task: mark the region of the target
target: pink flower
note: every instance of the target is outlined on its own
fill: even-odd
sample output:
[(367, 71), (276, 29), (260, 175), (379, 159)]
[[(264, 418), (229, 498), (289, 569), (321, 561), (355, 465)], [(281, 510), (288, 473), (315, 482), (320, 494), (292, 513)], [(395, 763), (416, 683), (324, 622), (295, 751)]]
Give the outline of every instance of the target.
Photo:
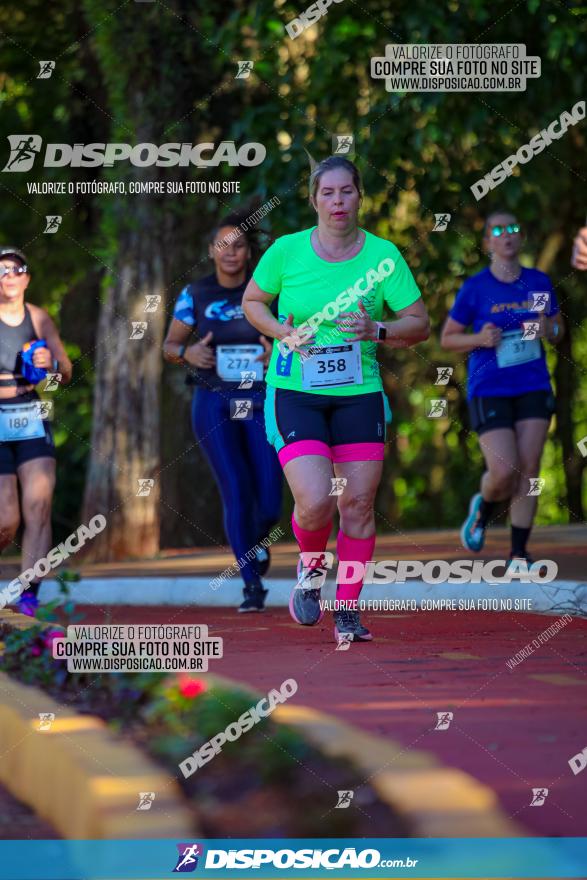
[(179, 678), (179, 688), (181, 695), (189, 699), (194, 698), (206, 690), (206, 684), (201, 680), (185, 676)]
[(65, 636), (62, 630), (55, 629), (44, 633), (44, 643), (51, 653), (53, 644), (55, 639), (64, 638)]

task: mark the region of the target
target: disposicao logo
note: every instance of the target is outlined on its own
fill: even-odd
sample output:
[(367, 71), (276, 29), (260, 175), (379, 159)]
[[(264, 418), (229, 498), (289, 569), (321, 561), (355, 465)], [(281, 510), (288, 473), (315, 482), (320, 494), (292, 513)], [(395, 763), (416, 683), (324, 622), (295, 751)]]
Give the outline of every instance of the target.
[[(192, 165), (199, 167), (214, 167), (224, 163), (233, 166), (253, 167), (262, 163), (266, 156), (266, 149), (262, 143), (248, 142), (237, 147), (234, 141), (223, 141), (217, 145), (210, 143), (193, 144), (189, 143), (168, 143), (160, 145), (149, 143), (133, 145), (122, 143), (64, 144), (52, 143), (46, 144), (43, 167), (113, 167), (116, 162), (129, 161), (134, 167), (185, 167)], [(27, 172), (32, 168), (37, 156), (41, 151), (42, 139), (40, 135), (32, 134), (7, 135), (11, 152), (3, 172)]]

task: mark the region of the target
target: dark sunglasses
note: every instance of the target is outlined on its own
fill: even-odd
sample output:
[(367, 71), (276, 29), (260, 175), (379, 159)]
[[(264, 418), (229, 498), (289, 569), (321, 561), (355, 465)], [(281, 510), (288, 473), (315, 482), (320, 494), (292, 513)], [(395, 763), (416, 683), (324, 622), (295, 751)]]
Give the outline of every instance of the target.
[(505, 233), (512, 234), (518, 233), (522, 230), (519, 224), (515, 223), (516, 224), (510, 224), (506, 226), (501, 226), (497, 225), (491, 228), (491, 235), (494, 237), (499, 237)]
[(10, 274), (14, 276), (22, 275), (23, 274), (27, 274), (29, 268), (25, 265), (13, 266), (8, 266), (0, 265), (0, 278)]

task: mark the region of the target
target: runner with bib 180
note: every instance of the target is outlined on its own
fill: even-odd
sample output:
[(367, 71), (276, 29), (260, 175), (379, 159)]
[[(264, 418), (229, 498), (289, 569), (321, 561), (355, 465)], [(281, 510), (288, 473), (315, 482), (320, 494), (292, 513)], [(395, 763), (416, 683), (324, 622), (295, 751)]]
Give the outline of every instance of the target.
[[(55, 449), (50, 421), (42, 418), (35, 386), (47, 377), (48, 370), (56, 373), (55, 380), (67, 384), (72, 376), (72, 366), (54, 323), (44, 309), (25, 302), (25, 294), (31, 278), (25, 255), (14, 247), (0, 247), (0, 551), (8, 546), (15, 538), (22, 517), (24, 524), (22, 540), (22, 571), (33, 568), (37, 562), (45, 557), (51, 545), (51, 511), (55, 480)], [(18, 598), (18, 611), (33, 617), (39, 604), (37, 596), (40, 586), (40, 578), (35, 578)]]
[(463, 283), (443, 329), (441, 343), (445, 349), (468, 353), (468, 398), (472, 429), (477, 432), (486, 467), (479, 491), (471, 500), (468, 516), (461, 529), (461, 540), (466, 549), (479, 553), (484, 544), (485, 532), (501, 500), (510, 500), (511, 547), (510, 558), (532, 563), (526, 547), (534, 519), (541, 486), (539, 478), (541, 456), (555, 405), (542, 340), (557, 344), (562, 337), (563, 327), (556, 295), (548, 276), (539, 270), (522, 267), (519, 261), (522, 238), (520, 224), (510, 212), (498, 211), (489, 216), (485, 224), (484, 246), (490, 257), (490, 266)]
[[(321, 620), (320, 589), (326, 577), (325, 552), (337, 503), (340, 516), (337, 550), (339, 563), (366, 563), (373, 558), (375, 539), (374, 498), (382, 474), (386, 422), (391, 418), (376, 359), (377, 342), (405, 348), (429, 337), (429, 324), (426, 310), (408, 266), (395, 245), (357, 226), (363, 186), (356, 165), (341, 157), (331, 157), (318, 164), (310, 176), (310, 202), (318, 216), (318, 226), (279, 238), (263, 255), (246, 290), (243, 303), (249, 321), (265, 335), (276, 339), (266, 378), (265, 422), (268, 438), (277, 451), (295, 501), (291, 524), (301, 552), (297, 581), (290, 598), (290, 612), (297, 623), (311, 626)], [(340, 567), (350, 575), (337, 584), (336, 640), (370, 640), (372, 635), (360, 622), (357, 604), (363, 577), (352, 577), (350, 565)], [(396, 312), (397, 320), (381, 323), (385, 306)], [(279, 295), (279, 321), (271, 315), (270, 304)]]

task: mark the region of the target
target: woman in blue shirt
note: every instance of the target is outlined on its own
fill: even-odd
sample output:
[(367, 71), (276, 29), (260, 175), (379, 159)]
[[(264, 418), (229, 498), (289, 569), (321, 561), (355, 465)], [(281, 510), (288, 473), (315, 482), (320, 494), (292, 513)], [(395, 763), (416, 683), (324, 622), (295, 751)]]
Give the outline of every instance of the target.
[[(277, 455), (266, 439), (263, 412), (265, 392), (264, 370), (271, 352), (270, 343), (247, 321), (242, 308), (242, 297), (253, 267), (253, 254), (258, 251), (254, 231), (249, 230), (245, 215), (233, 214), (222, 219), (210, 236), (208, 253), (214, 264), (214, 272), (185, 286), (179, 295), (164, 345), (165, 359), (188, 367), (187, 384), (195, 386), (192, 404), (192, 426), (194, 434), (211, 467), (222, 498), (225, 531), (235, 556), (244, 584), (244, 600), (238, 610), (242, 612), (263, 611), (266, 592), (261, 579), (269, 568), (269, 551), (259, 543), (280, 519), (282, 496), (282, 475)], [(200, 338), (190, 344), (190, 338), (195, 330)]]
[(562, 338), (563, 326), (556, 295), (548, 276), (539, 270), (522, 267), (518, 259), (522, 244), (521, 227), (514, 214), (498, 210), (487, 217), (483, 244), (490, 258), (490, 266), (463, 282), (443, 329), (441, 343), (446, 350), (468, 353), (468, 397), (471, 426), (477, 432), (486, 467), (478, 493), (471, 499), (468, 517), (461, 528), (461, 539), (465, 548), (478, 553), (483, 547), (486, 529), (501, 501), (510, 500), (511, 546), (510, 558), (530, 560), (526, 547), (536, 512), (541, 458), (549, 424), (555, 405), (542, 339), (555, 344)]

